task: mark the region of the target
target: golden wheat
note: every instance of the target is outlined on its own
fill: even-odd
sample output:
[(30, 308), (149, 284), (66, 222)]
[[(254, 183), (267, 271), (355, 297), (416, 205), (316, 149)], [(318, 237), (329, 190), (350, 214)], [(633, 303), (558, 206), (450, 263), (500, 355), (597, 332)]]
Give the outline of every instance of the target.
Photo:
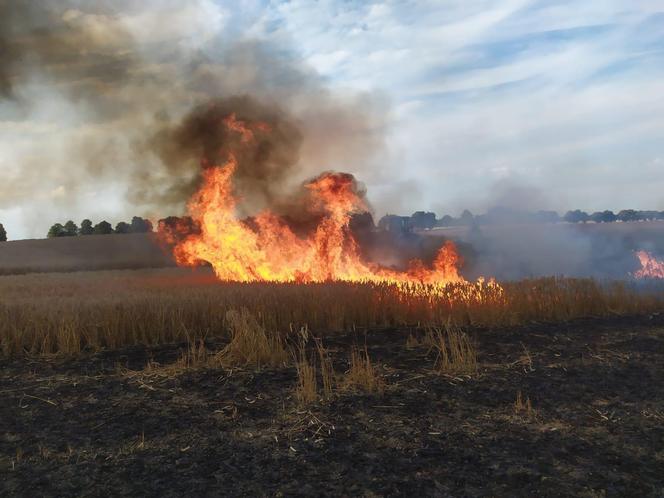
[(412, 286), (405, 289), (385, 284), (333, 282), (310, 284), (284, 283), (227, 283), (215, 281), (213, 277), (175, 269), (161, 270), (90, 272), (0, 277), (0, 351), (5, 354), (75, 354), (138, 344), (151, 345), (172, 342), (196, 343), (200, 338), (230, 338), (231, 342), (223, 354), (227, 362), (277, 365), (287, 356), (280, 334), (306, 326), (317, 335), (363, 327), (382, 327), (450, 324), (491, 326), (520, 324), (532, 321), (560, 321), (579, 317), (654, 312), (664, 308), (664, 295), (659, 288), (646, 293), (627, 283), (602, 283), (585, 279), (547, 278), (506, 283), (496, 287), (485, 283), (451, 285), (443, 289)]
[(370, 393), (382, 393), (385, 387), (385, 383), (378, 373), (370, 358), (366, 346), (363, 350), (357, 347), (352, 347), (349, 365), (349, 369), (344, 378), (343, 383), (345, 387)]
[(256, 318), (245, 307), (239, 311), (231, 309), (226, 314), (226, 319), (230, 332), (230, 343), (217, 354), (222, 364), (234, 366), (251, 366), (257, 368), (265, 366), (276, 367), (287, 363), (288, 357), (283, 340), (278, 333), (269, 331), (259, 324)]
[(439, 372), (449, 374), (473, 374), (477, 372), (478, 367), (476, 349), (467, 334), (450, 324), (447, 324), (443, 327), (430, 327), (425, 335), (423, 343), (437, 352), (435, 367)]
[(302, 345), (298, 352), (295, 363), (297, 375), (297, 383), (295, 391), (296, 398), (301, 405), (307, 405), (317, 400), (318, 398), (317, 372), (315, 363), (307, 356), (305, 347)]

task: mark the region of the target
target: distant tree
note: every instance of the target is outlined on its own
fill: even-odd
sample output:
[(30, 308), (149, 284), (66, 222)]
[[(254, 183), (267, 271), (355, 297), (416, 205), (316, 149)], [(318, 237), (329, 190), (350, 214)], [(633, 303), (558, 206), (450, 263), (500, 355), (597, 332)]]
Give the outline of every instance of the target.
[(89, 219), (84, 219), (81, 223), (79, 231), (80, 236), (81, 235), (92, 235), (94, 232), (93, 224), (92, 223)]
[(143, 233), (152, 232), (153, 226), (151, 221), (137, 216), (135, 216), (132, 218), (130, 230), (133, 233)]
[(93, 233), (96, 234), (100, 235), (107, 234), (111, 234), (113, 233), (113, 229), (111, 224), (106, 221), (103, 221), (94, 226)]
[(362, 232), (371, 231), (375, 229), (373, 217), (368, 211), (363, 213), (358, 213), (352, 215), (349, 221), (349, 227), (352, 232)]
[(118, 222), (115, 228), (115, 233), (122, 234), (126, 234), (131, 232), (131, 227), (128, 223), (124, 222)]
[(66, 231), (63, 225), (59, 223), (55, 223), (49, 230), (47, 234), (47, 238), (52, 238), (61, 237), (66, 235)]
[(617, 219), (623, 222), (638, 221), (639, 217), (638, 213), (634, 210), (633, 209), (630, 209), (626, 210), (621, 210), (617, 215)]
[(7, 234), (5, 229), (3, 225), (0, 222), (0, 242), (6, 242), (7, 240)]
[(174, 244), (184, 239), (190, 235), (200, 233), (200, 225), (189, 216), (180, 217), (172, 216), (158, 220), (158, 227), (159, 239), (169, 244)]
[(564, 215), (563, 220), (569, 223), (584, 223), (590, 220), (589, 215), (585, 212), (577, 209), (573, 211), (569, 211)]
[(436, 217), (435, 213), (421, 211), (417, 211), (411, 215), (410, 223), (414, 228), (423, 229), (430, 229), (434, 227), (436, 222)]
[(611, 223), (616, 221), (617, 217), (613, 212), (609, 210), (605, 210), (605, 211), (593, 213), (590, 217), (591, 220), (597, 223)]
[(452, 216), (448, 215), (444, 215), (441, 219), (437, 221), (437, 225), (443, 227), (448, 227), (453, 225), (454, 223), (454, 219)]
[(70, 220), (65, 223), (64, 228), (64, 236), (77, 236), (78, 234), (78, 228), (76, 224), (71, 220)]
[(410, 217), (401, 216), (388, 214), (384, 216), (379, 220), (378, 224), (378, 228), (382, 230), (397, 233), (403, 233), (411, 231)]
[(467, 209), (462, 212), (462, 213), (459, 220), (462, 225), (467, 225), (469, 226), (473, 224), (474, 217), (472, 213), (468, 210)]
[(637, 215), (639, 220), (644, 220), (642, 221), (650, 220), (654, 220), (658, 218), (659, 212), (657, 211), (647, 210), (645, 211), (637, 211)]

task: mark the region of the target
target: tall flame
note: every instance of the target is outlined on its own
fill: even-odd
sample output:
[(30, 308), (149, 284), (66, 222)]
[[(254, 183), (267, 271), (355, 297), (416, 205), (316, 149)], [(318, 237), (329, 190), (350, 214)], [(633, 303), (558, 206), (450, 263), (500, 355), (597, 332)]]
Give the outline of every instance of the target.
[(641, 250), (636, 252), (636, 255), (641, 265), (640, 269), (634, 273), (634, 277), (639, 278), (656, 278), (660, 279), (664, 278), (664, 261), (659, 260), (652, 256), (649, 252)]
[[(178, 264), (195, 265), (202, 261), (210, 263), (219, 279), (230, 281), (243, 281), (319, 282), (332, 280), (435, 284), (460, 283), (465, 281), (457, 272), (461, 259), (453, 242), (446, 242), (437, 254), (432, 268), (428, 268), (419, 260), (412, 261), (407, 271), (397, 271), (364, 261), (349, 226), (353, 214), (366, 211), (368, 207), (356, 190), (354, 177), (350, 174), (330, 172), (321, 175), (305, 185), (311, 208), (323, 214), (316, 228), (309, 236), (299, 236), (277, 215), (269, 211), (262, 212), (249, 224), (239, 219), (236, 214), (237, 202), (233, 192), (233, 176), (239, 166), (235, 151), (225, 151), (225, 163), (204, 168), (202, 186), (188, 204), (190, 215), (200, 228), (199, 232), (190, 234), (175, 246), (174, 253)], [(228, 130), (237, 134), (238, 140), (234, 147), (242, 147), (254, 140), (254, 133), (269, 133), (267, 125), (245, 123), (232, 114), (223, 121)]]

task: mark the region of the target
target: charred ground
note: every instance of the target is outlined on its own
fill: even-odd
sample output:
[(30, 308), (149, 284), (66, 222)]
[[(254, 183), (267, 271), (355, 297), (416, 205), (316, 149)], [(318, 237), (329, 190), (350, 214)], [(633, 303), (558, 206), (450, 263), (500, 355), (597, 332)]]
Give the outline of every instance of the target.
[[(408, 329), (357, 330), (324, 338), (338, 372), (348, 369), (346, 350), (353, 344), (365, 345), (387, 387), (381, 396), (339, 391), (328, 401), (301, 407), (294, 398), (295, 369), (242, 369), (200, 368), (165, 374), (156, 366), (174, 363), (186, 344), (125, 348), (72, 359), (1, 359), (0, 452), (1, 493), (9, 495), (251, 495), (396, 495), (479, 496), (492, 495), (659, 496), (664, 489), (664, 390), (664, 319), (658, 315), (640, 317), (585, 319), (555, 325), (533, 324), (517, 328), (473, 329), (470, 333), (478, 348), (479, 372), (470, 376), (446, 376), (433, 371), (434, 354), (423, 346), (406, 347), (407, 338), (418, 333)], [(532, 403), (532, 410), (514, 407), (519, 392)], [(223, 342), (207, 342), (211, 350), (222, 348)]]

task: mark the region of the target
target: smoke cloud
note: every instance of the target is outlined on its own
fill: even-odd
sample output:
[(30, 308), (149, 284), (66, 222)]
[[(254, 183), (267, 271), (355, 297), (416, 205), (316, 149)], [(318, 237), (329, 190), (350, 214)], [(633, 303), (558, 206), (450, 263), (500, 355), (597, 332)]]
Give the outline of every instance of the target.
[[(228, 25), (228, 15), (217, 4), (207, 0), (189, 2), (151, 1), (139, 4), (120, 0), (90, 3), (77, 0), (56, 0), (52, 2), (0, 0), (0, 129), (4, 158), (0, 163), (4, 178), (0, 188), (0, 209), (20, 207), (30, 219), (32, 210), (56, 207), (63, 217), (75, 217), (77, 213), (89, 217), (90, 196), (105, 207), (91, 209), (108, 212), (112, 206), (117, 218), (135, 214), (162, 216), (180, 212), (198, 183), (202, 163), (215, 163), (228, 139), (219, 120), (233, 111), (238, 119), (267, 122), (273, 133), (261, 135), (238, 171), (238, 186), (247, 204), (257, 209), (278, 204), (280, 195), (323, 170), (357, 171), (376, 162), (383, 150), (384, 132), (388, 122), (387, 103), (377, 95), (331, 90), (321, 77), (311, 70), (282, 39), (247, 38)], [(40, 234), (53, 220), (46, 220), (35, 230)]]
[[(234, 178), (237, 188), (242, 194), (246, 205), (248, 198), (252, 206), (274, 205), (286, 179), (293, 175), (298, 164), (302, 133), (279, 108), (260, 104), (248, 96), (237, 96), (224, 99), (218, 99), (196, 107), (180, 122), (174, 125), (164, 125), (144, 143), (144, 152), (156, 154), (167, 174), (165, 178), (183, 178), (194, 172), (192, 181), (165, 185), (166, 190), (159, 191), (154, 188), (153, 172), (149, 171), (142, 181), (134, 184), (129, 197), (136, 202), (161, 203), (180, 200), (189, 197), (197, 187), (198, 171), (203, 167), (222, 165), (228, 160), (231, 152), (240, 165)], [(234, 131), (226, 122), (231, 118), (236, 122), (248, 127), (252, 139), (245, 141), (243, 135)]]

